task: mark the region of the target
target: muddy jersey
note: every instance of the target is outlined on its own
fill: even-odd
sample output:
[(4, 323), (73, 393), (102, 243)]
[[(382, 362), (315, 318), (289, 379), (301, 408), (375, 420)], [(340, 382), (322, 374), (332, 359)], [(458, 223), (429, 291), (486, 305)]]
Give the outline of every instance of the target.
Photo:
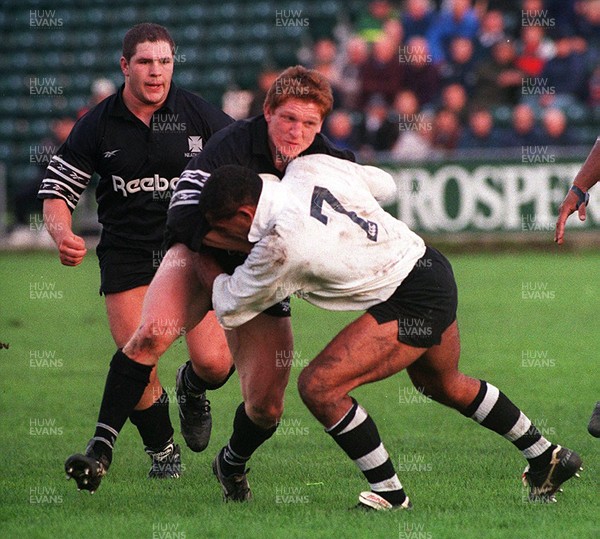
[(412, 270), (425, 252), (424, 241), (402, 222), (385, 211), (378, 202), (388, 199), (397, 191), (394, 181), (387, 172), (372, 166), (364, 166), (325, 155), (312, 155), (296, 159), (287, 168), (285, 176), (280, 182), (263, 179), (263, 187), (248, 238), (254, 245), (244, 263), (236, 268), (232, 275), (220, 274), (213, 283), (213, 305), (219, 322), (227, 329), (239, 326), (287, 296), (295, 294), (315, 305), (330, 310), (365, 310), (388, 299)]

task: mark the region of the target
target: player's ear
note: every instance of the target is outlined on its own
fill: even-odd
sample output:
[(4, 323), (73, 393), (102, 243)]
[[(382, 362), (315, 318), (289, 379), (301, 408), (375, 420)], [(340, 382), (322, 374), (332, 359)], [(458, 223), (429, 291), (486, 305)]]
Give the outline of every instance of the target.
[(250, 227), (253, 221), (255, 215), (256, 209), (256, 205), (244, 204), (238, 208), (238, 213), (243, 220), (245, 225)]
[(120, 59), (120, 64), (121, 70), (123, 73), (125, 77), (127, 77), (129, 73), (129, 62), (122, 56)]
[(267, 122), (269, 122), (271, 118), (272, 114), (272, 112), (269, 106), (268, 105), (264, 105), (263, 108), (263, 113)]

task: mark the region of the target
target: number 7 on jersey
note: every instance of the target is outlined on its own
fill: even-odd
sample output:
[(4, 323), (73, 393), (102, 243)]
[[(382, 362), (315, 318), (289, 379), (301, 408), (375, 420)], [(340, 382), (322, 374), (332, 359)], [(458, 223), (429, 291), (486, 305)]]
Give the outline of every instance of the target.
[(349, 211), (345, 209), (339, 201), (327, 188), (316, 186), (315, 185), (311, 199), (311, 203), (310, 216), (327, 225), (329, 218), (322, 213), (323, 202), (327, 202), (333, 210), (347, 216), (365, 231), (369, 240), (377, 242), (378, 226), (375, 222), (363, 219), (357, 215), (354, 211)]

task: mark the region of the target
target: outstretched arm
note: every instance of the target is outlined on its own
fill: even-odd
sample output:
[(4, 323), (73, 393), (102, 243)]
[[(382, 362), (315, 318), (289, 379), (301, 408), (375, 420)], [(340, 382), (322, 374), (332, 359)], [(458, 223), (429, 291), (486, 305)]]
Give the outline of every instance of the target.
[(559, 209), (559, 215), (556, 225), (555, 240), (558, 244), (562, 244), (564, 240), (565, 223), (571, 214), (577, 211), (581, 221), (586, 220), (586, 203), (581, 203), (582, 199), (581, 192), (585, 195), (590, 188), (600, 179), (600, 136), (594, 145), (582, 167), (575, 178), (573, 184), (579, 191), (570, 189), (562, 203)]

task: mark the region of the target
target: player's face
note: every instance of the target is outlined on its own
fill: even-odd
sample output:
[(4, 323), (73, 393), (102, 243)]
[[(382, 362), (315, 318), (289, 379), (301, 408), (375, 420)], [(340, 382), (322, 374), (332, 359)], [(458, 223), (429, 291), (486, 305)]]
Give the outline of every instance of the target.
[(170, 45), (165, 41), (152, 42), (146, 41), (137, 45), (135, 54), (131, 57), (129, 62), (121, 57), (121, 68), (125, 77), (125, 86), (128, 93), (139, 105), (160, 106), (165, 101), (169, 91), (173, 72), (173, 56)]
[(230, 250), (249, 253), (253, 245), (248, 239), (248, 235), (252, 224), (256, 209), (256, 205), (242, 205), (233, 217), (218, 220), (214, 220), (207, 216), (207, 220), (212, 229), (205, 236), (203, 240), (204, 245), (221, 249)]
[(290, 98), (274, 110), (265, 107), (265, 116), (268, 126), (269, 143), (276, 166), (281, 170), (293, 159), (308, 148), (312, 143), (316, 135), (321, 129), (323, 121), (319, 107), (314, 103), (304, 101), (294, 98)]

